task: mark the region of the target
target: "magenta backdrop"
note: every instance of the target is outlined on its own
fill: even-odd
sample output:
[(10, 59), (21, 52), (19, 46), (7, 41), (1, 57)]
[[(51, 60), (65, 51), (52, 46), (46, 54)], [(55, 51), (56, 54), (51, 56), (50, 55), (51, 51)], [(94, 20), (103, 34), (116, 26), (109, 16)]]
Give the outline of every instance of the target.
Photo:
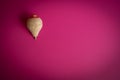
[[(58, 0), (60, 1), (54, 0), (55, 1), (45, 0), (3, 0), (0, 5), (1, 9), (1, 24), (0, 28), (1, 32), (0, 48), (1, 52), (1, 76), (2, 74), (1, 80), (68, 80), (120, 80), (120, 57), (119, 52), (120, 54), (119, 46), (120, 38), (119, 34), (120, 28), (119, 17), (120, 19), (120, 2), (114, 1), (86, 1), (64, 0), (66, 1)], [(26, 28), (25, 22), (28, 17), (33, 14), (37, 14), (42, 18), (43, 22), (43, 27), (39, 35), (37, 40), (34, 40), (31, 35)]]

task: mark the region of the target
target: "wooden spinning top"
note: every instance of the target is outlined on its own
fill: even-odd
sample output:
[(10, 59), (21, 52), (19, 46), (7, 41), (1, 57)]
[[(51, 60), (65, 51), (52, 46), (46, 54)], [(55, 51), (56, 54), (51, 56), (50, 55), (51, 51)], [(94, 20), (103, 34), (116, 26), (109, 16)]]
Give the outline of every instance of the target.
[(41, 19), (41, 18), (36, 15), (33, 15), (32, 17), (27, 20), (27, 27), (28, 29), (31, 33), (34, 38), (37, 39), (39, 33), (42, 28), (43, 24), (42, 20)]

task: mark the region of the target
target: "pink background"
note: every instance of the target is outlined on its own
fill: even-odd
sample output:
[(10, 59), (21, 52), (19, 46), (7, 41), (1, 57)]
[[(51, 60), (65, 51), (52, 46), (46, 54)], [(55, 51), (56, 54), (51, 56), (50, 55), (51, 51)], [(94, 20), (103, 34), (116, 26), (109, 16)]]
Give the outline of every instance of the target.
[[(4, 79), (11, 80), (68, 80), (92, 80), (120, 80), (120, 62), (119, 64), (120, 58), (119, 42), (120, 37), (119, 34), (120, 28), (119, 26), (120, 2), (114, 1), (74, 1), (64, 0), (66, 1), (35, 0), (23, 0), (25, 1), (17, 0), (3, 0), (0, 5), (1, 9), (1, 24), (0, 28), (1, 32), (0, 48), (1, 56), (1, 76), (2, 74), (1, 80), (6, 80)], [(29, 32), (26, 28), (26, 24), (25, 23), (27, 18), (33, 14), (37, 14), (42, 18), (43, 22), (43, 27), (39, 35), (37, 40), (34, 40)]]

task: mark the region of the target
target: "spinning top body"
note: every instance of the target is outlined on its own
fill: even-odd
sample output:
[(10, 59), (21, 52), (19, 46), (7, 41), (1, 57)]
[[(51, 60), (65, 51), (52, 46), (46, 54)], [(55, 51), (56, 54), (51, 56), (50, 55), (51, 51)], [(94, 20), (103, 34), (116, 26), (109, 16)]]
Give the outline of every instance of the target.
[(37, 39), (39, 33), (42, 28), (43, 24), (41, 18), (36, 15), (33, 15), (32, 17), (27, 20), (27, 27), (28, 29), (31, 33), (34, 38)]

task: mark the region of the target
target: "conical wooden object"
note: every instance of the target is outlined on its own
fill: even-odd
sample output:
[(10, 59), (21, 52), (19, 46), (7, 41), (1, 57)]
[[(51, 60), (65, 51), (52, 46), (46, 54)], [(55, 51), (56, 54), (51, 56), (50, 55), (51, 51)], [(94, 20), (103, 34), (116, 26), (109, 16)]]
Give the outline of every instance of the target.
[(41, 19), (36, 15), (33, 15), (31, 19), (30, 17), (27, 21), (27, 27), (28, 29), (31, 33), (34, 38), (37, 39), (37, 37), (39, 33), (42, 28), (43, 24)]

